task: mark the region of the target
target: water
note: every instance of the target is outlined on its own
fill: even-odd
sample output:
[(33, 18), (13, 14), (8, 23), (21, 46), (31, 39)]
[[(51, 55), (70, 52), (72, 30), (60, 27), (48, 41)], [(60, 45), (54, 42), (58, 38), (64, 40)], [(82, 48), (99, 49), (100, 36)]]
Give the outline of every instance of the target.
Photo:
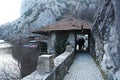
[(37, 53), (36, 49), (27, 47), (23, 47), (23, 44), (19, 43), (13, 44), (11, 44), (3, 40), (0, 40), (0, 80), (7, 80), (8, 77), (10, 79), (8, 80), (13, 80), (14, 77), (16, 79), (17, 77), (17, 80), (22, 77), (24, 77), (29, 74), (33, 72), (36, 69), (38, 56), (38, 51)]
[(12, 80), (12, 76), (13, 78), (16, 77), (14, 78), (19, 77), (19, 73), (20, 73), (17, 61), (13, 58), (12, 53), (12, 44), (5, 42), (7, 41), (1, 40), (0, 41), (0, 80), (6, 80), (4, 79), (8, 78)]
[(6, 63), (10, 63), (16, 61), (12, 58), (11, 51), (12, 53), (11, 49), (12, 45), (8, 43), (3, 40), (0, 40), (0, 67), (6, 65)]

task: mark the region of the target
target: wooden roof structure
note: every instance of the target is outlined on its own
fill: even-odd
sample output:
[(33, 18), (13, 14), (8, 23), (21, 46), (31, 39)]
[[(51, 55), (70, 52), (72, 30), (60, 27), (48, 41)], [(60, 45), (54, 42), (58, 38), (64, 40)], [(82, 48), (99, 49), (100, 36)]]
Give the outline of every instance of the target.
[(71, 19), (64, 19), (53, 24), (48, 25), (40, 28), (40, 29), (34, 31), (31, 33), (42, 34), (49, 33), (50, 32), (63, 31), (74, 31), (84, 29), (91, 29), (91, 23), (83, 20), (78, 20), (73, 18)]

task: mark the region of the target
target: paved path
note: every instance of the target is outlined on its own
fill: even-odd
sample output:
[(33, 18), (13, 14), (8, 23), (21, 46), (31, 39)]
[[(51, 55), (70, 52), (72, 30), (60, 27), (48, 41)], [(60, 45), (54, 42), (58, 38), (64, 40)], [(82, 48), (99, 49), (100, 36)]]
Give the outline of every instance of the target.
[(80, 54), (81, 53), (77, 54), (74, 61), (69, 70), (67, 75), (65, 76), (64, 80), (104, 80), (101, 74), (94, 61), (90, 55), (88, 54), (84, 54), (86, 53)]

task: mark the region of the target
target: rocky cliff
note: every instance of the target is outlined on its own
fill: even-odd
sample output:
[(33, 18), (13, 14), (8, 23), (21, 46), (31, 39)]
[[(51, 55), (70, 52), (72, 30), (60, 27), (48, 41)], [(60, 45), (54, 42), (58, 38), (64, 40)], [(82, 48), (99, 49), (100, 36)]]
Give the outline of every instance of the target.
[(92, 22), (93, 20), (93, 16), (95, 12), (96, 8), (96, 0), (68, 0), (70, 1), (64, 0), (24, 0), (22, 1), (21, 10), (21, 17), (17, 20), (16, 20), (11, 23), (3, 25), (3, 28), (1, 30), (1, 34), (0, 32), (1, 37), (12, 41), (17, 40), (25, 39), (28, 35), (31, 35), (31, 31), (39, 28), (46, 25), (54, 23), (57, 21), (61, 20), (63, 18), (79, 18), (87, 20)]
[(101, 8), (97, 16), (96, 15), (96, 20), (94, 22), (92, 30), (94, 37), (95, 42), (95, 46), (96, 56), (99, 62), (101, 67), (105, 72), (107, 75), (109, 80), (120, 80), (120, 10), (119, 12), (120, 8), (120, 4), (119, 6), (120, 0), (105, 0), (103, 7)]
[(95, 41), (95, 45), (96, 57), (99, 62), (101, 67), (105, 72), (110, 80), (120, 80), (120, 10), (120, 4), (119, 6), (120, 0), (103, 0), (103, 4), (99, 4), (101, 3), (101, 1), (97, 3), (96, 0), (68, 0), (70, 1), (64, 0), (23, 0), (21, 8), (21, 17), (15, 21), (12, 22), (1, 26), (3, 27), (0, 30), (0, 37), (3, 38), (14, 41), (15, 40), (19, 40), (27, 38), (28, 35), (32, 35), (31, 32), (31, 31), (39, 28), (46, 25), (54, 23), (57, 21), (61, 20), (63, 18), (75, 18), (87, 20), (92, 22), (95, 12), (96, 8), (98, 8), (97, 5), (101, 6), (103, 7), (99, 8), (99, 11), (94, 22), (92, 29), (93, 36)]

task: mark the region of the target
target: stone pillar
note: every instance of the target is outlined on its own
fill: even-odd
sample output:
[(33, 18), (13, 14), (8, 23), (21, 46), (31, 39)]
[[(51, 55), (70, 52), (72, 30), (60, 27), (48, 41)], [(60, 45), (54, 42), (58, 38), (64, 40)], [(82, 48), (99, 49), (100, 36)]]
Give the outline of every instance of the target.
[(56, 34), (54, 32), (49, 34), (48, 43), (48, 48), (47, 49), (48, 53), (56, 54), (55, 53), (55, 49), (54, 49), (56, 37)]
[(37, 71), (41, 73), (44, 72), (42, 73), (51, 72), (54, 68), (54, 63), (53, 56), (51, 55), (41, 55), (40, 57), (39, 55), (37, 67)]
[(74, 33), (70, 33), (69, 36), (68, 41), (72, 47), (73, 48), (75, 48), (75, 34)]

